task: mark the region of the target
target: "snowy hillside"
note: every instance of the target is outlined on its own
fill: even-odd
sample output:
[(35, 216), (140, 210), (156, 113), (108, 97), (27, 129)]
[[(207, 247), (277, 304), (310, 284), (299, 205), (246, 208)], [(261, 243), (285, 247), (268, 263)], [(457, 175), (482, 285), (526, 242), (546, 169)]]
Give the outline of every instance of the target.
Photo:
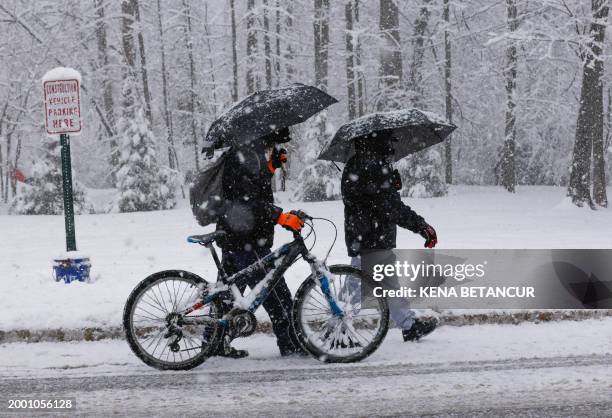
[[(132, 288), (147, 275), (159, 270), (175, 268), (192, 271), (210, 280), (215, 280), (215, 269), (210, 255), (202, 248), (186, 242), (186, 236), (210, 231), (197, 226), (189, 210), (184, 208), (175, 210), (124, 214), (101, 214), (76, 216), (77, 248), (89, 254), (93, 263), (92, 276), (96, 282), (89, 284), (75, 283), (68, 285), (53, 282), (51, 274), (51, 259), (64, 249), (63, 216), (0, 216), (0, 230), (3, 238), (0, 245), (0, 330), (29, 328), (34, 329), (89, 326), (119, 326), (124, 302)], [(447, 197), (432, 199), (405, 199), (410, 205), (438, 230), (441, 248), (612, 248), (612, 211), (604, 209), (594, 211), (577, 208), (566, 201), (564, 189), (544, 186), (520, 188), (515, 196), (498, 188), (461, 186), (453, 189)], [(289, 203), (281, 193), (281, 204), (285, 209), (300, 208), (313, 215), (332, 219), (339, 228), (339, 236), (330, 258), (330, 263), (348, 263), (343, 234), (343, 210), (341, 201), (317, 203)], [(320, 222), (317, 226), (316, 254), (323, 256), (333, 239), (333, 231), (328, 223)], [(398, 248), (422, 248), (423, 238), (401, 228), (398, 232)], [(308, 274), (308, 265), (298, 262), (287, 274), (289, 286), (293, 292)], [(276, 245), (291, 240), (290, 234), (281, 228), (276, 227)]]

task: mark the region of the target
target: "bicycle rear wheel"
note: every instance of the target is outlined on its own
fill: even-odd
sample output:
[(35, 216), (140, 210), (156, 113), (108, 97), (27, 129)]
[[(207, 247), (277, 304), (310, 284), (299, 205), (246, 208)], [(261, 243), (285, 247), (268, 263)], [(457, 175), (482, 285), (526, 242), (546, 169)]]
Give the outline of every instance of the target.
[(341, 318), (334, 315), (317, 279), (311, 276), (299, 288), (294, 302), (293, 315), (294, 328), (304, 349), (320, 360), (326, 362), (346, 363), (359, 361), (367, 357), (377, 349), (387, 334), (389, 323), (389, 308), (385, 298), (372, 298), (362, 301), (361, 294), (361, 281), (366, 275), (360, 270), (348, 265), (335, 265), (328, 268), (334, 276), (329, 278), (329, 290), (344, 314)]
[(185, 323), (184, 321), (206, 318), (219, 319), (222, 315), (221, 301), (217, 299), (183, 317), (180, 313), (200, 300), (202, 292), (209, 286), (205, 280), (194, 274), (184, 271), (171, 270), (155, 273), (143, 280), (131, 293), (124, 308), (123, 323), (127, 341), (134, 354), (148, 365), (161, 370), (186, 370), (196, 367), (205, 361), (221, 339), (222, 330), (220, 325), (213, 321), (208, 325), (201, 324)]

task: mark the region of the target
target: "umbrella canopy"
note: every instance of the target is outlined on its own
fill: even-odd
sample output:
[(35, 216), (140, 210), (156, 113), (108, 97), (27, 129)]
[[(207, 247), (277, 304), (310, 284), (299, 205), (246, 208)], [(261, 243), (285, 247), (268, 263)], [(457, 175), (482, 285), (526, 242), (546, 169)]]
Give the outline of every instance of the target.
[(303, 122), (320, 111), (337, 102), (335, 98), (315, 87), (297, 83), (283, 88), (259, 91), (252, 94), (233, 106), (211, 124), (205, 139), (205, 148), (219, 148), (252, 141), (277, 129), (294, 125)]
[(321, 153), (318, 158), (322, 160), (345, 162), (354, 154), (354, 139), (367, 137), (374, 141), (379, 137), (385, 137), (385, 135), (375, 135), (379, 132), (389, 132), (398, 141), (394, 144), (395, 152), (394, 157), (396, 161), (406, 156), (417, 152), (443, 141), (457, 127), (437, 115), (432, 113), (413, 108), (393, 111), (372, 113), (351, 121), (341, 126), (332, 139)]

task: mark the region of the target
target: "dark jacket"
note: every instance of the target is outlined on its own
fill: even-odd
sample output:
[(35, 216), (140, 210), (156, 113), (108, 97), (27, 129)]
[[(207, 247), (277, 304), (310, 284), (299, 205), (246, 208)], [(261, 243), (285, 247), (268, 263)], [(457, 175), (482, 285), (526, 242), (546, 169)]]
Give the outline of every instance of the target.
[(343, 171), (341, 189), (345, 210), (345, 238), (349, 256), (358, 256), (362, 250), (375, 249), (391, 249), (396, 247), (396, 225), (418, 233), (425, 225), (425, 220), (401, 201), (400, 194), (393, 186), (393, 169), (390, 163), (385, 162), (383, 158), (370, 154), (361, 153), (350, 158)]
[(224, 215), (220, 217), (217, 226), (217, 230), (224, 230), (227, 234), (224, 240), (219, 243), (222, 248), (228, 250), (248, 250), (259, 247), (269, 248), (273, 245), (274, 227), (283, 209), (274, 205), (271, 181), (272, 175), (268, 170), (264, 146), (258, 142), (231, 148), (223, 171), (223, 196), (226, 206)]

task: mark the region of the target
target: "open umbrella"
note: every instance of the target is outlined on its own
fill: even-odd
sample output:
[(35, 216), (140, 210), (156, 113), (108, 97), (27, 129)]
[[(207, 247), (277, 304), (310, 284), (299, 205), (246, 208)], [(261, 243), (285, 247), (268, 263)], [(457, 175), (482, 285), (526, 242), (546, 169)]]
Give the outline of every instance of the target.
[(354, 154), (354, 138), (367, 137), (374, 141), (377, 137), (376, 132), (389, 132), (398, 141), (394, 144), (395, 152), (394, 157), (396, 161), (406, 156), (417, 152), (443, 141), (457, 127), (439, 116), (432, 113), (413, 108), (393, 111), (372, 113), (353, 120), (341, 126), (332, 139), (321, 153), (318, 158), (322, 160), (345, 162)]
[(320, 111), (337, 102), (335, 98), (315, 87), (297, 83), (285, 87), (255, 92), (232, 107), (212, 123), (206, 135), (204, 149), (219, 148), (252, 141), (277, 129), (294, 125), (303, 122)]

